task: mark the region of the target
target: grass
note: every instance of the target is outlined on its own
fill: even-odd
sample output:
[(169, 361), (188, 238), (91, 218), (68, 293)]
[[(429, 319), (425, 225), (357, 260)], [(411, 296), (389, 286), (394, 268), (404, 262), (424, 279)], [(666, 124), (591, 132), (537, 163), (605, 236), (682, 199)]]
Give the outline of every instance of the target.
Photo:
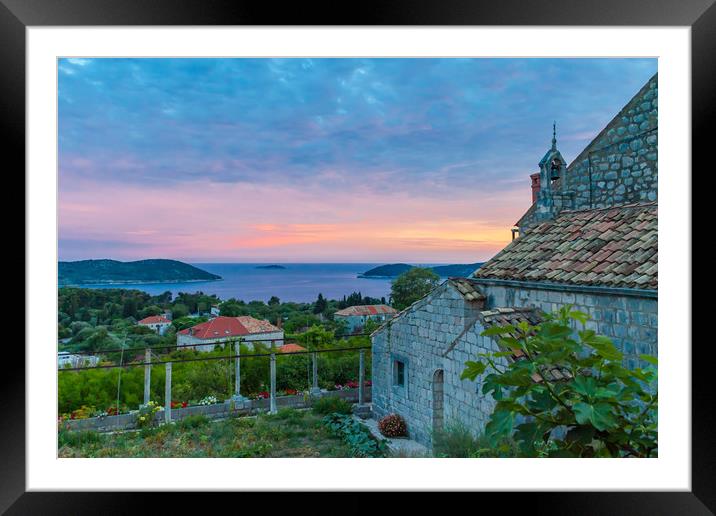
[(95, 432), (76, 432), (60, 431), (58, 438), (59, 458), (86, 457), (123, 457), (127, 458), (160, 457), (351, 457), (350, 449), (341, 439), (332, 435), (321, 423), (321, 416), (306, 410), (284, 409), (273, 415), (260, 415), (256, 417), (238, 417), (212, 423), (203, 416), (189, 417), (177, 423), (139, 431), (111, 434), (99, 434)]
[(436, 432), (433, 436), (433, 453), (435, 457), (450, 458), (471, 458), (504, 457), (518, 457), (518, 449), (513, 441), (504, 441), (493, 447), (483, 435), (476, 436), (465, 426), (458, 423), (449, 424), (444, 430)]

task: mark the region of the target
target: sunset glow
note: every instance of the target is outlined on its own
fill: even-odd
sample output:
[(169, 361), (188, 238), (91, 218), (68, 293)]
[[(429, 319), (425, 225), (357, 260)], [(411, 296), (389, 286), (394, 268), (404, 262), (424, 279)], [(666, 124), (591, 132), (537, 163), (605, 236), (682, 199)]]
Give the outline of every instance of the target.
[(61, 260), (171, 258), (196, 262), (363, 262), (466, 263), (486, 260), (511, 240), (510, 228), (530, 205), (530, 178), (550, 142), (552, 121), (557, 120), (559, 147), (569, 162), (657, 69), (653, 59), (285, 59), (62, 59), (59, 64), (59, 256)]

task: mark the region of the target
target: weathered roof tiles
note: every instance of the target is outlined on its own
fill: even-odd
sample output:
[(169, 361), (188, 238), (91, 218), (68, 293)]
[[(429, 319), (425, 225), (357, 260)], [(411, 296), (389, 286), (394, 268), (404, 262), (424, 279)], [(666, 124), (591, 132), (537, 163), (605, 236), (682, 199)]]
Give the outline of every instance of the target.
[(562, 212), (553, 220), (542, 223), (513, 241), (494, 257), (474, 273), (475, 278), (527, 281), (548, 281), (554, 283), (622, 288), (658, 289), (658, 207), (656, 203), (646, 203), (599, 209)]
[(468, 278), (451, 277), (448, 280), (458, 291), (466, 301), (475, 301), (484, 300), (485, 298), (484, 294), (479, 289), (476, 282)]

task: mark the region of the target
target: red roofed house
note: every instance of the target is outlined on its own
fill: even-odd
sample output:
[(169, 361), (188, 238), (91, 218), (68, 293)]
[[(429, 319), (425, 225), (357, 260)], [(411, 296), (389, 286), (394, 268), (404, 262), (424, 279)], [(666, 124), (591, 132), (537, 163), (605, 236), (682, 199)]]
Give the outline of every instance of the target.
[(373, 320), (377, 322), (383, 322), (393, 317), (397, 314), (397, 310), (387, 305), (380, 304), (378, 305), (365, 305), (353, 306), (337, 311), (334, 315), (337, 320), (343, 320), (347, 322), (349, 333), (356, 333), (360, 331), (368, 320)]
[(283, 345), (284, 332), (267, 321), (259, 320), (249, 316), (230, 317), (220, 316), (208, 321), (183, 330), (177, 333), (177, 345), (184, 345), (196, 344), (195, 349), (201, 351), (212, 351), (216, 344), (238, 341), (240, 339), (251, 347), (251, 342), (263, 342), (270, 346), (272, 342), (276, 346)]
[(138, 325), (144, 326), (149, 328), (155, 331), (161, 335), (164, 335), (172, 322), (165, 317), (161, 315), (156, 315), (154, 316), (150, 316), (138, 321)]

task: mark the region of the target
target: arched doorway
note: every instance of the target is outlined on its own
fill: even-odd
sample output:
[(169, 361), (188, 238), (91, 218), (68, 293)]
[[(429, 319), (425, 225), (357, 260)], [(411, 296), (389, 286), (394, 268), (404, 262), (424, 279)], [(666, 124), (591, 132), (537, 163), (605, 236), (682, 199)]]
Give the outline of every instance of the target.
[(432, 423), (433, 429), (433, 433), (443, 429), (444, 421), (443, 409), (444, 401), (444, 373), (442, 369), (438, 369), (433, 375), (432, 390), (432, 395), (433, 401), (432, 405), (433, 413)]

